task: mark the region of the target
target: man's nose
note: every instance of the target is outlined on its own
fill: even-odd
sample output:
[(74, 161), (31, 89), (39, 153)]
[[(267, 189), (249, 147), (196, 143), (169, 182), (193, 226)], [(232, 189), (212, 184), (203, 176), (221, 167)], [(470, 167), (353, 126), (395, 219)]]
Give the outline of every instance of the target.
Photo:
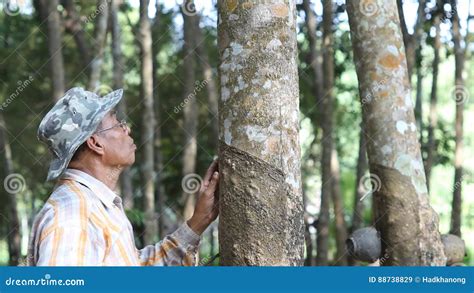
[(131, 135), (132, 131), (131, 130), (131, 126), (128, 124), (127, 124), (125, 129), (127, 134), (130, 135)]

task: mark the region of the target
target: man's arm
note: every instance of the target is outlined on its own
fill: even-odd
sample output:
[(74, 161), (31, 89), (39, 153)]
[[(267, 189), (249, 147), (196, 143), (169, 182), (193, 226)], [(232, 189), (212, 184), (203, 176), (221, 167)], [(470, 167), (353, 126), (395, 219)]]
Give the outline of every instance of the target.
[(204, 231), (218, 216), (218, 187), (219, 177), (217, 161), (214, 161), (207, 171), (200, 189), (200, 195), (196, 204), (193, 216), (176, 231), (155, 245), (150, 245), (138, 251), (141, 265), (175, 265), (192, 266), (196, 265), (196, 255), (198, 251), (200, 236)]

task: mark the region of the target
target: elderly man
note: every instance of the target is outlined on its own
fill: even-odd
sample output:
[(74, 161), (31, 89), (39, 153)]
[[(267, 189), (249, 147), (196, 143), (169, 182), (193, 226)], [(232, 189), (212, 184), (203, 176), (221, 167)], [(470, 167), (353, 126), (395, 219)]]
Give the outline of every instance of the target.
[(218, 198), (217, 189), (219, 178), (217, 163), (213, 162), (205, 175), (193, 216), (173, 233), (167, 236), (159, 243), (147, 246), (140, 250), (136, 248), (132, 227), (124, 212), (121, 198), (114, 192), (122, 169), (134, 163), (136, 147), (130, 135), (130, 129), (124, 121), (118, 122), (114, 109), (122, 97), (123, 91), (117, 90), (101, 98), (94, 93), (86, 91), (81, 88), (73, 88), (65, 94), (46, 115), (39, 125), (38, 138), (46, 143), (54, 157), (50, 165), (47, 180), (58, 180), (55, 189), (35, 219), (30, 238), (28, 257), (28, 265), (45, 266), (99, 266), (194, 265), (201, 234), (218, 216), (217, 202)]

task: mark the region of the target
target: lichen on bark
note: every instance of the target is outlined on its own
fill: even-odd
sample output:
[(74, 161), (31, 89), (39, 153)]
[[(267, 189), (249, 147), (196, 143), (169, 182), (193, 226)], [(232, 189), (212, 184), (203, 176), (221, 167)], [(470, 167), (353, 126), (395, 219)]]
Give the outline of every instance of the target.
[[(279, 188), (289, 192), (281, 194), (275, 194), (280, 200), (277, 206), (270, 205), (271, 198), (264, 194), (275, 184), (271, 181), (266, 182), (258, 170), (254, 183), (262, 188), (259, 196), (269, 201), (263, 211), (255, 210), (255, 206), (242, 205), (245, 197), (242, 193), (227, 192), (227, 188), (234, 188), (230, 181), (224, 180), (220, 185), (222, 201), (240, 203), (240, 213), (261, 212), (262, 234), (253, 233), (260, 223), (247, 221), (253, 217), (249, 215), (232, 218), (227, 215), (235, 213), (228, 205), (221, 205), (220, 222), (222, 228), (232, 224), (240, 228), (242, 233), (251, 233), (253, 238), (249, 239), (240, 238), (240, 245), (259, 248), (254, 251), (238, 250), (238, 256), (227, 253), (235, 250), (228, 240), (233, 237), (227, 229), (221, 228), (219, 234), (223, 256), (221, 263), (226, 264), (272, 265), (300, 265), (303, 257), (303, 213), (300, 171), (300, 156), (298, 135), (299, 103), (296, 34), (295, 20), (296, 16), (295, 1), (274, 0), (276, 1), (218, 1), (219, 16), (218, 23), (218, 33), (220, 89), (219, 110), (220, 170), (225, 176), (237, 172), (231, 168), (238, 158), (225, 157), (230, 148), (237, 153), (244, 152), (252, 166), (263, 167), (263, 164), (252, 164), (256, 161), (264, 162), (282, 174)], [(245, 172), (232, 175), (239, 184), (240, 188), (245, 191), (244, 183), (248, 174)], [(277, 235), (273, 227), (272, 221), (280, 223), (281, 229)], [(280, 250), (278, 242), (284, 234), (284, 250)], [(253, 199), (256, 206), (261, 205), (258, 197)], [(284, 208), (284, 214), (278, 210)], [(273, 254), (277, 251), (279, 256)]]
[(371, 172), (379, 176), (382, 185), (379, 191), (375, 191), (377, 217), (383, 222), (377, 226), (380, 228), (386, 251), (391, 259), (386, 264), (411, 265), (444, 265), (446, 260), (438, 229), (438, 217), (429, 204), (425, 176), (416, 128), (405, 54), (396, 4), (396, 0), (373, 0), (368, 8), (367, 1), (361, 0), (348, 1), (348, 12), (355, 60), (367, 139), (367, 150)]

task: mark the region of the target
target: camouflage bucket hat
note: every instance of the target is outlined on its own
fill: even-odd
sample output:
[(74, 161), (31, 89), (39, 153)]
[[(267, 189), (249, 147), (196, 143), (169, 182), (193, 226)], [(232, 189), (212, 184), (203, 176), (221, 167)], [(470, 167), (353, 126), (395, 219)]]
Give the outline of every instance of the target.
[(98, 125), (109, 111), (116, 106), (121, 99), (124, 91), (120, 89), (112, 92), (102, 97), (93, 92), (85, 91), (83, 88), (77, 87), (69, 90), (54, 106), (46, 115), (40, 123), (37, 134), (38, 138), (47, 145), (53, 156), (48, 172), (47, 181), (56, 179), (61, 175), (68, 165), (75, 152), (95, 131)]

